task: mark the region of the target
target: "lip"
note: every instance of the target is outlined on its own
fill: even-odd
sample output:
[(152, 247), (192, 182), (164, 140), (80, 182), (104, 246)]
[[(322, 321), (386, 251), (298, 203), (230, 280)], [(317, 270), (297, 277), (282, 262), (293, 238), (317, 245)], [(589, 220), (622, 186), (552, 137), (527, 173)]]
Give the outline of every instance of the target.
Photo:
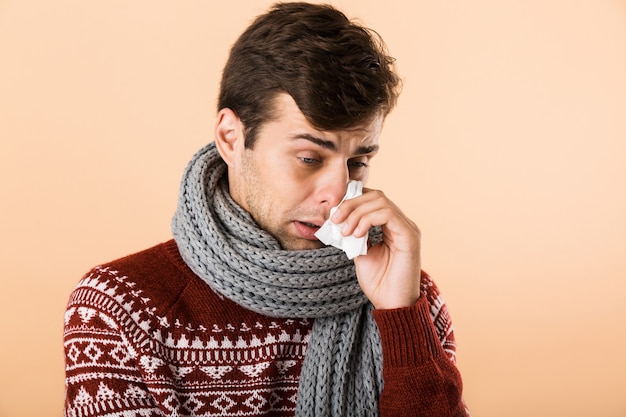
[(308, 221), (294, 221), (295, 228), (299, 236), (308, 240), (320, 240), (314, 235), (321, 226), (317, 226), (318, 222)]

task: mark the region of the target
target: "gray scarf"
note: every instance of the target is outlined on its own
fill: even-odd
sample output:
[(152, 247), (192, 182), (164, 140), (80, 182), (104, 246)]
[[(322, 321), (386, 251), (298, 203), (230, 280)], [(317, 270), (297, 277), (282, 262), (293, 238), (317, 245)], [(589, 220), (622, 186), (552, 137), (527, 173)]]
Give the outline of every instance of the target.
[(341, 250), (331, 247), (312, 250), (292, 251), (282, 250), (276, 239), (258, 227), (250, 215), (231, 199), (228, 190), (226, 166), (212, 142), (197, 153), (187, 167), (181, 185), (178, 206), (172, 222), (172, 230), (181, 255), (190, 268), (214, 290), (250, 310), (269, 316), (289, 318), (315, 318), (311, 336), (300, 377), (296, 415), (317, 417), (326, 416), (378, 416), (378, 400), (382, 387), (382, 352), (379, 332), (371, 314), (372, 307), (361, 290), (356, 278), (354, 264)]

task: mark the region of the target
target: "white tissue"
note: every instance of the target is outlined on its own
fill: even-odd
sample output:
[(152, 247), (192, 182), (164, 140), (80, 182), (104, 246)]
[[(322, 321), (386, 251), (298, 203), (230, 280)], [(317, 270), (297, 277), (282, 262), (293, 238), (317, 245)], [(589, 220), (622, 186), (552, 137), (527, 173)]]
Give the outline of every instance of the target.
[[(327, 245), (331, 245), (344, 251), (350, 260), (360, 255), (365, 255), (367, 252), (367, 234), (363, 237), (359, 238), (352, 236), (342, 236), (341, 229), (344, 223), (338, 224), (332, 223), (329, 218), (320, 228), (315, 235), (320, 241)], [(362, 193), (362, 182), (353, 180), (348, 183), (346, 194), (341, 201), (338, 206), (331, 208), (330, 213), (330, 217), (334, 214), (338, 207), (346, 200), (360, 196)]]

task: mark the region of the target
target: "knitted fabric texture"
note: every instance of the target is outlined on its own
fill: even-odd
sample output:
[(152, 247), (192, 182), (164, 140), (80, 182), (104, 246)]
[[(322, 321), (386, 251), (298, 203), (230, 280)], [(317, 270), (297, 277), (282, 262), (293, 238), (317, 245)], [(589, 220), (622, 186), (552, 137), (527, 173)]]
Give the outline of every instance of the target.
[[(297, 402), (297, 416), (378, 416), (378, 397), (382, 389), (382, 352), (380, 336), (371, 314), (372, 306), (362, 292), (357, 280), (353, 261), (349, 260), (343, 252), (333, 247), (300, 251), (282, 250), (277, 240), (258, 226), (249, 214), (233, 201), (228, 192), (226, 166), (216, 149), (212, 142), (197, 153), (186, 168), (181, 185), (178, 206), (172, 222), (172, 230), (182, 257), (191, 269), (214, 290), (250, 310), (274, 317), (316, 318), (301, 374)], [(374, 232), (373, 241), (380, 239)]]

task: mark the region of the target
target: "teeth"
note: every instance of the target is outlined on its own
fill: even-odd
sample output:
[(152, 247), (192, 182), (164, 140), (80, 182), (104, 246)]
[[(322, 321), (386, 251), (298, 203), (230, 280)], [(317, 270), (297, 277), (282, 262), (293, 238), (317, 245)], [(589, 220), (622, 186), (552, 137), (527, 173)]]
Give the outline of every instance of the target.
[(301, 222), (305, 225), (311, 227), (317, 228), (320, 227), (316, 225), (311, 223), (303, 222)]

